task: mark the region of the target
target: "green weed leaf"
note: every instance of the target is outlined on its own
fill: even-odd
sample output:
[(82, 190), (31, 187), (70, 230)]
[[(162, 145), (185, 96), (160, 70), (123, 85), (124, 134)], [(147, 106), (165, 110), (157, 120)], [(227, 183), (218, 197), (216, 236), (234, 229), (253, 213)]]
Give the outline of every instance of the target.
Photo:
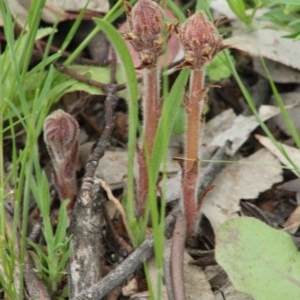
[[(108, 84), (110, 81), (110, 75), (111, 71), (109, 67), (92, 66), (76, 65), (72, 65), (67, 68), (77, 73), (86, 77), (87, 79), (91, 79), (104, 84)], [(72, 80), (73, 84), (69, 88), (65, 90), (65, 93), (76, 91), (84, 91), (90, 94), (97, 95), (103, 95), (106, 93), (99, 88), (98, 88), (87, 83), (80, 82), (75, 79), (71, 78), (67, 75), (61, 73), (56, 79), (56, 83), (61, 83), (67, 80)], [(124, 74), (120, 65), (118, 63), (116, 73), (116, 77), (117, 83), (124, 83), (125, 81)], [(127, 93), (126, 92), (122, 94), (119, 91), (118, 95), (124, 98), (126, 98)]]
[(300, 299), (300, 255), (290, 236), (286, 233), (275, 229), (256, 219), (248, 217), (242, 217), (236, 219), (230, 220), (221, 225), (216, 234), (216, 258), (218, 263), (225, 269), (234, 285), (239, 291), (250, 294), (257, 300), (289, 300)]
[(126, 81), (128, 96), (127, 95), (128, 113), (128, 117), (129, 121), (128, 128), (128, 161), (127, 194), (127, 199), (129, 200), (127, 204), (127, 208), (128, 216), (130, 223), (136, 224), (134, 206), (134, 169), (133, 171), (135, 153), (136, 147), (136, 136), (138, 124), (138, 86), (135, 69), (132, 58), (124, 39), (118, 31), (112, 25), (105, 21), (100, 19), (94, 19), (96, 26), (104, 32), (110, 41), (112, 45), (116, 51), (119, 55), (122, 65)]
[[(223, 79), (230, 77), (232, 74), (231, 70), (227, 62), (226, 63), (226, 58), (224, 57), (224, 53), (218, 53), (214, 58), (211, 63), (207, 66), (206, 73), (210, 80), (217, 82)], [(234, 63), (234, 59), (231, 55), (231, 57)]]

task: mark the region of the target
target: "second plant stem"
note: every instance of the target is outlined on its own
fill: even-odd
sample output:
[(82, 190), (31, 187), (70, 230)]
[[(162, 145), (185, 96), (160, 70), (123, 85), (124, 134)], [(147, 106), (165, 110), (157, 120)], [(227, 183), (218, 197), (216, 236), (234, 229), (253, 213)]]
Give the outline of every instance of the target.
[(205, 105), (205, 101), (204, 99), (205, 93), (203, 85), (204, 77), (204, 69), (194, 69), (191, 73), (189, 95), (185, 103), (185, 109), (187, 118), (187, 124), (185, 142), (185, 150), (182, 183), (182, 187), (184, 210), (187, 221), (187, 232), (188, 240), (192, 240), (195, 233), (199, 210), (198, 206), (197, 193), (199, 181), (200, 155), (200, 145), (203, 120), (203, 113)]
[(144, 115), (143, 128), (144, 135), (142, 149), (139, 153), (139, 191), (137, 207), (138, 215), (143, 217), (148, 193), (148, 179), (147, 157), (149, 158), (152, 156), (152, 152), (160, 116), (161, 104), (159, 98), (159, 80), (158, 76), (159, 72), (159, 68), (156, 66), (152, 66), (154, 67), (144, 69), (143, 74), (143, 83), (144, 87), (143, 104)]

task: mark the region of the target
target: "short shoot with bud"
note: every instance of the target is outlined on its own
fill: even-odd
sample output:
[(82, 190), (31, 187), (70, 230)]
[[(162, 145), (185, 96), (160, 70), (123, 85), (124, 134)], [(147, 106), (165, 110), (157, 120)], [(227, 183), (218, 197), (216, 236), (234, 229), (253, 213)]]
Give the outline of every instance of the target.
[(78, 142), (79, 126), (75, 118), (62, 110), (56, 110), (45, 119), (43, 127), (44, 133), (44, 140), (52, 162), (54, 170), (54, 182), (59, 194), (61, 200), (70, 200), (69, 208), (72, 208), (76, 197), (77, 191), (76, 172), (76, 168), (78, 157), (79, 146)]

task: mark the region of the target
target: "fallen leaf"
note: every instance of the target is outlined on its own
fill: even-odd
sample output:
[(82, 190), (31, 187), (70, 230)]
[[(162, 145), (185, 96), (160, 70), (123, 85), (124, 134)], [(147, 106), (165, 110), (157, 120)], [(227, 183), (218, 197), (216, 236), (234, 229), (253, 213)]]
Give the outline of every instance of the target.
[[(220, 291), (222, 291), (222, 293), (220, 292), (216, 292), (215, 300), (224, 300), (224, 296), (226, 300), (254, 300), (253, 297), (247, 294), (239, 292), (235, 289), (233, 285), (230, 282), (220, 289)], [(223, 293), (223, 296), (222, 294)]]
[(284, 155), (269, 138), (261, 135), (256, 134), (255, 136), (260, 143), (266, 148), (274, 155), (285, 165), (293, 171), (294, 169), (294, 165), (299, 167), (300, 163), (300, 150), (296, 148), (277, 142), (277, 145), (287, 154), (285, 155)]
[(134, 277), (131, 279), (130, 279), (126, 285), (122, 287), (122, 295), (126, 297), (132, 296), (133, 295), (137, 293), (138, 287), (138, 283), (136, 278)]
[[(105, 0), (92, 0), (88, 1), (84, 0), (47, 0), (45, 4), (44, 8), (42, 12), (42, 20), (49, 23), (54, 23), (56, 22), (74, 18), (76, 17), (71, 15), (66, 11), (78, 12), (85, 7), (91, 11), (106, 13), (109, 9), (109, 1)], [(20, 26), (25, 27), (26, 21), (31, 4), (32, 0), (9, 0), (8, 2), (9, 8), (13, 16), (16, 21)], [(0, 12), (0, 26), (3, 26), (3, 22), (2, 17)]]
[(254, 199), (262, 192), (270, 188), (275, 183), (282, 181), (282, 169), (280, 163), (274, 156), (264, 149), (262, 149), (247, 158), (243, 159), (224, 168), (214, 181), (214, 189), (206, 196), (202, 207), (202, 211), (209, 220), (215, 232), (219, 227), (223, 223), (227, 220), (237, 217), (240, 210), (240, 199)]
[[(52, 1), (56, 2), (59, 7), (60, 7), (65, 11), (79, 11), (85, 7), (89, 10), (97, 12), (105, 13), (109, 11), (109, 1), (105, 0), (88, 0), (90, 1), (84, 0), (51, 0), (52, 3)], [(48, 2), (49, 0), (47, 0), (47, 4)]]
[(224, 43), (232, 48), (234, 48), (246, 52), (251, 55), (256, 56), (262, 56), (290, 67), (300, 70), (300, 57), (298, 53), (298, 49), (300, 44), (300, 40), (294, 40), (282, 37), (288, 33), (285, 31), (277, 28), (271, 29), (273, 24), (270, 25), (268, 22), (259, 21), (258, 17), (263, 15), (267, 11), (260, 9), (252, 22), (252, 27), (256, 26), (255, 30), (251, 30), (243, 25), (237, 18), (229, 7), (227, 1), (221, 0), (215, 0), (211, 2), (211, 8), (219, 14), (227, 16), (233, 23), (232, 37), (225, 40)]
[(107, 150), (102, 158), (99, 160), (97, 168), (95, 173), (95, 177), (97, 177), (103, 180), (107, 183), (113, 186), (117, 184), (124, 183), (126, 180), (127, 175), (128, 155), (127, 151), (122, 150), (110, 151), (112, 150)]
[[(300, 72), (297, 70), (290, 67), (288, 67), (280, 63), (265, 58), (264, 61), (268, 70), (272, 76), (272, 80), (277, 83), (296, 83), (298, 84), (300, 80)], [(254, 57), (253, 60), (253, 69), (262, 76), (266, 78), (266, 73), (259, 58)]]
[[(256, 135), (257, 140), (272, 153), (284, 164), (292, 170), (294, 170), (294, 165), (299, 167), (300, 161), (300, 150), (296, 148), (282, 144), (283, 143), (278, 143), (278, 145), (285, 153), (285, 154), (277, 148), (275, 144), (268, 138), (260, 135)], [(284, 227), (287, 232), (294, 233), (296, 232), (300, 224), (300, 206), (297, 206), (296, 208), (289, 217), (285, 223)]]
[[(238, 115), (237, 117), (233, 117), (232, 112), (226, 112), (226, 111), (216, 117), (211, 121), (207, 123), (204, 140), (205, 145), (209, 148), (214, 149), (218, 147), (223, 147), (229, 140), (231, 143), (227, 150), (227, 154), (232, 155), (236, 153), (236, 152), (247, 139), (252, 131), (259, 126), (258, 122), (255, 116), (250, 116)], [(259, 115), (262, 121), (265, 121), (272, 117), (276, 115), (280, 112), (278, 108), (273, 106), (266, 105), (262, 105), (259, 109)], [(229, 115), (230, 119), (227, 119)]]
[[(299, 90), (297, 91), (298, 90), (288, 93), (284, 93), (280, 94), (282, 100), (287, 107), (289, 106), (293, 106), (293, 108), (291, 108), (287, 109), (288, 114), (291, 122), (294, 126), (297, 131), (300, 132), (300, 121), (299, 117), (300, 113), (300, 107)], [(280, 129), (282, 131), (288, 136), (291, 136), (291, 134), (282, 115), (283, 114), (279, 114), (272, 119), (275, 123)], [(271, 104), (276, 105), (276, 102), (273, 95), (271, 98)]]

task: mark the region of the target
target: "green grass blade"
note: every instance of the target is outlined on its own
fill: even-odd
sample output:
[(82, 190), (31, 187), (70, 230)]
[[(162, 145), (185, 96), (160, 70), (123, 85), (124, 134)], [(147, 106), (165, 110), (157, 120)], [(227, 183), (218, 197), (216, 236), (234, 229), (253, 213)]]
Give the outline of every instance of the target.
[(241, 90), (244, 97), (251, 111), (255, 117), (260, 126), (268, 137), (277, 148), (284, 156), (294, 168), (292, 171), (293, 171), (298, 175), (296, 176), (300, 176), (300, 170), (289, 157), (286, 152), (276, 140), (269, 129), (266, 125), (261, 119), (257, 110), (255, 106), (255, 104), (250, 94), (240, 78), (234, 66), (232, 59), (229, 54), (225, 49), (225, 53), (227, 60), (232, 72), (232, 74)]
[(100, 19), (94, 19), (97, 26), (97, 29), (101, 29), (106, 35), (114, 48), (119, 55), (124, 71), (126, 80), (128, 95), (128, 117), (129, 121), (128, 130), (128, 180), (127, 192), (128, 202), (128, 208), (129, 220), (135, 224), (134, 197), (134, 161), (136, 146), (136, 138), (138, 123), (138, 86), (137, 82), (136, 73), (134, 66), (131, 55), (123, 38), (121, 35), (112, 25), (105, 21)]
[(263, 58), (261, 58), (261, 62), (268, 79), (270, 85), (276, 102), (280, 110), (281, 114), (288, 129), (292, 137), (298, 148), (299, 150), (300, 148), (300, 139), (297, 130), (289, 116), (289, 114), (281, 97), (278, 91), (270, 73), (267, 67)]
[(172, 87), (171, 91), (164, 101), (162, 111), (162, 117), (159, 124), (155, 141), (153, 149), (153, 154), (151, 160), (151, 164), (153, 172), (153, 176), (155, 177), (158, 175), (159, 169), (161, 163), (165, 157), (168, 147), (169, 140), (172, 132), (175, 120), (176, 120), (177, 114), (183, 102), (183, 98), (187, 81), (189, 74), (189, 70), (185, 67), (180, 73)]

